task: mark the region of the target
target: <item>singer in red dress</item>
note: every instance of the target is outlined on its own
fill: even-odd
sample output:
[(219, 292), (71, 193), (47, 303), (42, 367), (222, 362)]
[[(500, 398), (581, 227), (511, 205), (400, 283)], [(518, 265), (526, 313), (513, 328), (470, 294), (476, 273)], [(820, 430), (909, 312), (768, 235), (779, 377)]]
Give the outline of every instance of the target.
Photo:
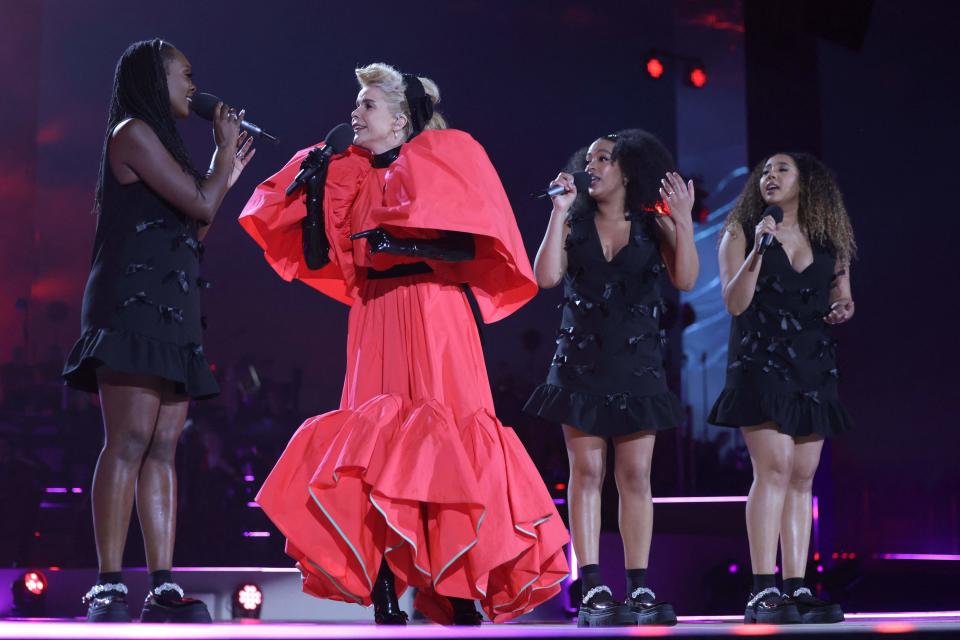
[(346, 376), (339, 410), (308, 419), (297, 431), (258, 495), (259, 504), (287, 538), (286, 550), (302, 570), (304, 591), (318, 597), (374, 606), (377, 623), (402, 625), (406, 620), (395, 599), (409, 585), (417, 588), (416, 608), (441, 623), (479, 624), (474, 599), (493, 622), (505, 621), (525, 613), (556, 594), (569, 571), (562, 548), (569, 538), (542, 480), (512, 428), (502, 425), (495, 414), (477, 329), (464, 284), (473, 292), (485, 323), (503, 319), (526, 303), (538, 290), (508, 201), (484, 149), (467, 133), (449, 129), (432, 107), (440, 96), (433, 81), (399, 73), (389, 65), (375, 64), (356, 70), (361, 89), (351, 120), (355, 144), (329, 162), (322, 201), (330, 264), (310, 271), (303, 260), (301, 222), (305, 216), (304, 194), (283, 195), (310, 149), (301, 150), (284, 168), (256, 188), (239, 221), (264, 250), (267, 261), (284, 280), (297, 279), (350, 306)]

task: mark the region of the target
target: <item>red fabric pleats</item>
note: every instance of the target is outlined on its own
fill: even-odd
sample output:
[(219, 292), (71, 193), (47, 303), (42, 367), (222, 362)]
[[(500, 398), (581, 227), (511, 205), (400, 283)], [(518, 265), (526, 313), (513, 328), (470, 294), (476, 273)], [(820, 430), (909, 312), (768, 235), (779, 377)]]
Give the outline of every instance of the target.
[(347, 372), (340, 409), (306, 421), (295, 434), (258, 495), (258, 502), (287, 538), (287, 552), (296, 559), (304, 575), (304, 590), (319, 597), (369, 604), (372, 585), (383, 556), (396, 576), (398, 592), (412, 585), (419, 589), (415, 606), (437, 622), (449, 622), (451, 611), (445, 596), (479, 600), (490, 620), (505, 621), (524, 613), (556, 594), (569, 570), (562, 550), (569, 537), (540, 476), (513, 430), (501, 424), (495, 416), (477, 331), (462, 288), (436, 282), (434, 273), (393, 279), (366, 281), (350, 312)]

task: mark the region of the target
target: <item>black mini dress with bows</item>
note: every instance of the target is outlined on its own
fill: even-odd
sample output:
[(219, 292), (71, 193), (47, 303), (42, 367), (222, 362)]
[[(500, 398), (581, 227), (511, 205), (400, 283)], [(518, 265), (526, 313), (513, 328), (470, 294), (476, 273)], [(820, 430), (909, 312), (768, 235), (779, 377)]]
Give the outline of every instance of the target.
[(653, 214), (631, 215), (630, 241), (608, 262), (605, 258), (593, 215), (571, 219), (565, 246), (567, 256), (561, 326), (557, 335), (557, 348), (545, 383), (537, 387), (526, 404), (525, 410), (551, 421), (570, 425), (581, 431), (600, 436), (621, 436), (644, 430), (659, 430), (675, 427), (682, 423), (683, 413), (679, 399), (668, 390), (663, 366), (665, 338), (660, 322), (664, 307), (659, 284), (664, 273)]
[[(750, 305), (743, 313), (732, 319), (729, 343), (726, 383), (708, 418), (711, 424), (729, 427), (755, 426), (767, 422), (774, 422), (780, 432), (796, 437), (813, 435), (832, 436), (852, 428), (852, 422), (839, 398), (836, 341), (830, 337), (824, 317), (829, 313), (829, 296), (838, 274), (834, 273), (836, 258), (827, 248), (813, 245), (813, 262), (800, 273), (794, 269), (779, 242), (775, 238), (762, 259), (755, 293)], [(752, 231), (744, 226), (745, 237), (752, 238)]]
[(201, 291), (210, 285), (200, 277), (199, 263), (203, 247), (197, 238), (198, 222), (184, 215), (140, 181), (125, 185), (119, 183), (105, 159), (102, 206), (97, 221), (91, 268), (83, 299), (81, 317), (81, 336), (68, 356), (63, 373), (66, 384), (79, 390), (98, 392), (96, 369), (101, 366), (130, 374), (151, 374), (174, 382), (178, 394), (200, 399), (216, 396), (220, 392), (202, 349)]

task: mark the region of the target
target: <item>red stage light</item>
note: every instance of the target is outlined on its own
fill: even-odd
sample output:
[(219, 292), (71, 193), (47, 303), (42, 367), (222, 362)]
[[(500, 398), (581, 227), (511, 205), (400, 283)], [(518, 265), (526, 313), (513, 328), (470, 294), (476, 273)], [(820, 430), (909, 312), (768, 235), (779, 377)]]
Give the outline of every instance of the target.
[(561, 491), (566, 489), (566, 484), (564, 483), (557, 483), (554, 485), (556, 490)]
[(38, 571), (29, 571), (23, 575), (23, 580), (24, 586), (27, 591), (35, 596), (41, 596), (46, 591), (47, 585), (47, 581), (44, 575)]
[(24, 617), (41, 617), (45, 615), (45, 605), (48, 582), (44, 574), (39, 569), (29, 569), (17, 577), (12, 585), (13, 609), (16, 615)]
[(647, 74), (654, 79), (658, 79), (662, 77), (665, 71), (665, 67), (661, 60), (653, 54), (646, 59), (645, 67)]
[(708, 78), (707, 73), (701, 64), (694, 65), (688, 72), (687, 77), (688, 83), (695, 88), (701, 89), (707, 84)]

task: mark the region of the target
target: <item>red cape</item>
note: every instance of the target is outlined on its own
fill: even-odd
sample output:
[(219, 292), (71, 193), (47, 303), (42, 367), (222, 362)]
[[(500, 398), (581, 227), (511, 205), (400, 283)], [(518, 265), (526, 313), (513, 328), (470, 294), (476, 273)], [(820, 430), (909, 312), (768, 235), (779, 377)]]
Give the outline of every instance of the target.
[(350, 305), (365, 276), (365, 267), (374, 266), (380, 270), (405, 259), (382, 255), (368, 256), (364, 240), (350, 241), (350, 234), (381, 226), (400, 236), (431, 237), (437, 230), (467, 232), (475, 237), (476, 259), (460, 263), (430, 262), (439, 278), (449, 282), (470, 284), (485, 322), (490, 323), (510, 315), (537, 294), (537, 285), (510, 205), (497, 174), (482, 147), (470, 135), (458, 130), (427, 130), (402, 146), (399, 157), (385, 170), (372, 168), (369, 153), (354, 146), (330, 161), (324, 199), (325, 227), (331, 243), (331, 263), (320, 270), (311, 270), (303, 263), (301, 220), (306, 216), (305, 199), (301, 189), (294, 197), (286, 197), (283, 192), (299, 170), (299, 164), (312, 147), (299, 151), (284, 168), (258, 186), (244, 208), (238, 221), (263, 249), (266, 260), (284, 280), (297, 279), (340, 301)]

